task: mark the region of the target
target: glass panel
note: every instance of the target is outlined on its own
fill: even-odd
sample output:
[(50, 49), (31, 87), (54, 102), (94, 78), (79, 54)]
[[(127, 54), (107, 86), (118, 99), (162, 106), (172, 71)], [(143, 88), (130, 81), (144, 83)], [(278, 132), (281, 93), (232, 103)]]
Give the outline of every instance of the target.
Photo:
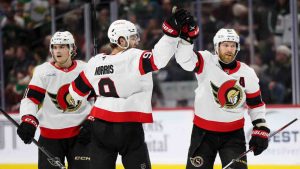
[[(263, 99), (267, 104), (281, 104), (292, 103), (291, 58), (291, 20), (288, 0), (253, 0), (253, 41), (249, 35), (249, 9), (247, 0), (236, 1), (232, 0), (218, 0), (180, 1), (176, 0), (148, 1), (133, 0), (129, 1), (101, 1), (101, 4), (96, 0), (96, 19), (91, 22), (95, 29), (90, 40), (92, 45), (95, 34), (98, 53), (110, 53), (109, 40), (107, 36), (107, 31), (111, 22), (111, 18), (128, 19), (136, 25), (140, 34), (140, 49), (151, 50), (163, 34), (161, 28), (162, 23), (166, 17), (170, 15), (173, 6), (184, 7), (193, 15), (200, 25), (200, 35), (195, 42), (195, 48), (214, 52), (213, 37), (220, 28), (234, 28), (240, 36), (241, 49), (238, 54), (236, 59), (250, 65), (255, 71), (259, 77)], [(78, 49), (76, 58), (85, 60), (87, 52), (93, 53), (91, 49), (86, 49), (87, 40), (85, 34), (84, 2), (79, 0), (63, 1), (52, 1), (42, 0), (40, 1), (11, 1), (1, 2), (1, 22), (4, 59), (4, 69), (6, 108), (10, 111), (18, 111), (20, 101), (31, 77), (34, 67), (51, 58), (49, 54), (49, 43), (51, 31), (51, 6), (55, 6), (55, 20), (56, 30), (68, 30), (74, 35)], [(153, 107), (161, 107), (193, 106), (194, 90), (197, 85), (194, 73), (184, 71), (173, 58), (169, 63), (166, 68), (154, 73)], [(253, 49), (254, 53), (251, 57), (251, 49)]]

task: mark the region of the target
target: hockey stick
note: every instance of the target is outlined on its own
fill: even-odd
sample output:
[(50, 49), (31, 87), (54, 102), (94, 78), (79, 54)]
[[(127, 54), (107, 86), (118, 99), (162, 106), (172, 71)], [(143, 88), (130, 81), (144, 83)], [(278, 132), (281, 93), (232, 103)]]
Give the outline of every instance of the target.
[[(229, 166), (238, 161), (248, 153), (252, 151), (253, 151), (254, 147), (251, 147), (250, 149), (239, 155), (240, 156), (235, 159), (232, 159), (230, 163), (229, 163), (223, 168), (221, 169), (225, 169), (229, 168)], [(271, 134), (268, 139), (270, 142), (270, 138), (271, 138), (275, 135), (280, 132), (293, 123), (298, 120), (296, 117), (295, 119), (285, 125), (276, 131)]]
[[(48, 151), (43, 147), (34, 139), (32, 141), (44, 154), (48, 157), (47, 159), (51, 165), (59, 167), (61, 169), (66, 169), (64, 165), (61, 163), (59, 158), (57, 157), (55, 157)], [(5, 117), (12, 123), (17, 127), (21, 126), (6, 112), (0, 108), (0, 110)]]

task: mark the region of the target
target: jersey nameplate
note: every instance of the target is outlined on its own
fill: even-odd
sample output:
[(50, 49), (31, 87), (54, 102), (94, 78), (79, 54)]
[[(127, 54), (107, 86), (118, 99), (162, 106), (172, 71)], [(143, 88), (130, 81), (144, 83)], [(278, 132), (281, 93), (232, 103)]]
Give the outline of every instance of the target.
[(102, 65), (104, 66), (100, 66), (96, 68), (94, 76), (95, 75), (99, 75), (112, 74), (114, 72), (113, 65)]

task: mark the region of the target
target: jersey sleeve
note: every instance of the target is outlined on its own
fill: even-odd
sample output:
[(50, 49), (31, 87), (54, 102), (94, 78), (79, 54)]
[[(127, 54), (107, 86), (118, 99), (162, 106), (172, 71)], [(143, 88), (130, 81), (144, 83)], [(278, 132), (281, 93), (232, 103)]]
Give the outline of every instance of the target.
[(46, 87), (47, 82), (48, 81), (44, 78), (43, 73), (41, 66), (37, 66), (34, 71), (33, 76), (24, 94), (24, 96), (22, 100), (21, 99), (20, 110), (20, 116), (22, 119), (22, 116), (27, 115), (31, 115), (35, 117), (36, 117), (36, 113), (38, 112), (38, 107), (43, 101), (45, 96), (47, 85)]
[(189, 71), (193, 71), (198, 74), (202, 73), (204, 65), (204, 60), (202, 55), (201, 52), (194, 51), (193, 48), (194, 46), (191, 44), (187, 43), (183, 43), (183, 41), (180, 41), (178, 45), (178, 49), (175, 54), (175, 58), (177, 63), (185, 70)]
[(261, 94), (259, 83), (259, 80), (253, 69), (249, 68), (248, 80), (245, 82), (246, 92), (246, 102), (249, 109), (249, 113), (251, 120), (254, 126), (255, 125), (261, 123), (265, 123), (265, 112), (266, 114), (265, 104), (262, 99)]
[(69, 87), (69, 92), (72, 97), (75, 101), (79, 101), (87, 98), (93, 88), (90, 82), (90, 80), (89, 75), (93, 73), (90, 71), (95, 69), (91, 69), (93, 61), (95, 58), (93, 56), (92, 60), (91, 58), (87, 64), (86, 63), (84, 69), (78, 76), (74, 81), (72, 81), (70, 86)]
[(179, 38), (175, 38), (164, 35), (156, 44), (150, 53), (150, 51), (148, 51), (143, 53), (140, 58), (139, 67), (141, 74), (143, 74), (160, 69), (166, 66), (169, 61), (174, 54), (177, 48)]

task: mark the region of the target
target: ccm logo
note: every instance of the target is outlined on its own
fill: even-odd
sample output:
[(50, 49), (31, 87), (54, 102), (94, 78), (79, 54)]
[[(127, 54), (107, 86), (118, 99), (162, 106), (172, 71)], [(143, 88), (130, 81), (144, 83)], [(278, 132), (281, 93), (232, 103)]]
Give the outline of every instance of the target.
[(36, 128), (38, 125), (35, 120), (29, 119), (31, 118), (27, 118), (23, 121), (33, 124)]
[(164, 22), (162, 26), (164, 30), (170, 33), (174, 32), (173, 31), (173, 29), (169, 28)]
[(80, 161), (78, 160), (83, 161), (90, 161), (90, 157), (79, 156), (75, 156), (75, 158), (73, 159)]
[(253, 135), (260, 136), (261, 137), (268, 138), (268, 134), (269, 135), (267, 132), (259, 130), (253, 130), (252, 136)]

